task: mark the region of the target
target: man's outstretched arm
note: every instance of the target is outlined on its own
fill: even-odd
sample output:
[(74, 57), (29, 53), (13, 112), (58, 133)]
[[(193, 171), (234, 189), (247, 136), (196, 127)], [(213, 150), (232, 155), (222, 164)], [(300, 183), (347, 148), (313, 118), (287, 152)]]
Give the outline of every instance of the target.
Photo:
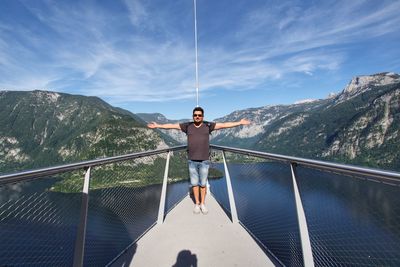
[(150, 122), (152, 123), (147, 124), (148, 127), (152, 129), (156, 128), (167, 129), (176, 129), (180, 130), (180, 125), (178, 124), (159, 124), (155, 122)]
[(250, 123), (250, 121), (246, 119), (241, 119), (240, 121), (236, 122), (229, 122), (219, 123), (217, 122), (214, 129), (217, 130), (222, 129), (235, 127), (243, 125), (249, 125)]

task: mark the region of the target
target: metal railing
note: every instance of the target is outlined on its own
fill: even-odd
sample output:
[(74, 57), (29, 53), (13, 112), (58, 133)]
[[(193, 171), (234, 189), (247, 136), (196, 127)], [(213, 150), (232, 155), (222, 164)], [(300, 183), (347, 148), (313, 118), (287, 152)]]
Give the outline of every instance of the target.
[(225, 188), (217, 183), (211, 184), (212, 192), (223, 207), (229, 211), (234, 196), (235, 209), (232, 215), (233, 220), (238, 220), (278, 264), (289, 266), (400, 266), (400, 197), (400, 173), (359, 167), (248, 150), (212, 145), (212, 149), (223, 153), (219, 168), (225, 169), (226, 183), (231, 185), (233, 193), (226, 192)]
[[(400, 266), (400, 197), (400, 173), (391, 172), (234, 148), (211, 145), (213, 153), (213, 167), (226, 174), (222, 179), (211, 179), (211, 192), (225, 210), (231, 214), (232, 222), (241, 224), (279, 266), (347, 266), (352, 265), (381, 266)], [(129, 249), (135, 249), (135, 242), (153, 226), (162, 223), (166, 213), (188, 193), (188, 182), (182, 186), (173, 186), (178, 181), (187, 180), (186, 145), (172, 148), (137, 153), (0, 176), (0, 263), (7, 265), (97, 266), (110, 265)]]
[[(99, 159), (0, 176), (0, 265), (11, 266), (24, 266), (28, 265), (47, 266), (104, 266), (111, 263), (124, 251), (134, 245), (135, 241), (157, 222), (161, 223), (166, 209), (166, 201), (170, 207), (177, 198), (167, 199), (166, 186), (168, 175), (168, 168), (172, 152), (180, 162), (187, 163), (181, 159), (186, 157), (185, 145), (170, 148)], [(175, 171), (175, 177), (187, 178), (186, 174), (181, 175)], [(179, 151), (185, 152), (180, 158)]]
[(336, 172), (351, 175), (360, 176), (365, 176), (367, 178), (395, 185), (400, 185), (400, 173), (396, 172), (361, 167), (349, 165), (335, 163), (322, 161), (282, 155), (251, 150), (241, 149), (231, 147), (212, 145), (210, 147), (217, 150), (228, 152), (236, 153), (248, 156), (252, 156), (266, 159), (288, 163), (328, 171)]

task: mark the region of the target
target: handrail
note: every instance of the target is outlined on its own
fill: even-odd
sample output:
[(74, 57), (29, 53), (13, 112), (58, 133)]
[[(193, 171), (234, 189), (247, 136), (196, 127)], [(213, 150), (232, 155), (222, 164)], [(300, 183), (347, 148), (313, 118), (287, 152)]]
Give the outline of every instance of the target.
[(288, 156), (277, 154), (263, 152), (251, 150), (235, 148), (223, 146), (214, 145), (210, 145), (210, 148), (224, 151), (237, 153), (250, 156), (254, 156), (273, 160), (286, 162), (288, 163), (302, 165), (318, 169), (334, 171), (347, 174), (356, 175), (362, 175), (380, 179), (384, 180), (387, 182), (395, 183), (396, 185), (400, 185), (400, 173), (391, 171), (386, 171), (349, 165), (327, 162), (297, 157)]
[(43, 177), (84, 168), (87, 168), (107, 164), (124, 161), (137, 158), (159, 154), (168, 152), (173, 151), (183, 150), (188, 146), (182, 145), (169, 148), (140, 152), (132, 153), (124, 155), (103, 158), (75, 163), (67, 164), (54, 167), (50, 167), (33, 170), (26, 171), (3, 175), (0, 176), (0, 185), (10, 183), (25, 181)]
[[(400, 173), (396, 172), (380, 170), (349, 165), (327, 162), (283, 155), (244, 149), (215, 145), (210, 145), (210, 148), (230, 152), (251, 156), (297, 164), (324, 170), (334, 171), (354, 175), (363, 175), (382, 179), (400, 185)], [(182, 145), (169, 148), (155, 150), (143, 152), (138, 152), (129, 154), (98, 159), (62, 165), (54, 167), (49, 167), (40, 169), (8, 174), (0, 176), (0, 185), (10, 183), (19, 182), (42, 177), (70, 171), (85, 168), (123, 161), (131, 159), (165, 153), (171, 151), (176, 151), (185, 149), (187, 145)]]

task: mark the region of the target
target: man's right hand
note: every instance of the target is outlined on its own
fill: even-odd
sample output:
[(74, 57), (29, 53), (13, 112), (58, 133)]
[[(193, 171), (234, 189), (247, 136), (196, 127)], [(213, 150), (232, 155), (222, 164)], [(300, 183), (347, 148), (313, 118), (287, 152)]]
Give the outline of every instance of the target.
[(146, 125), (148, 126), (148, 127), (152, 129), (157, 128), (159, 127), (157, 123), (156, 122), (152, 122)]

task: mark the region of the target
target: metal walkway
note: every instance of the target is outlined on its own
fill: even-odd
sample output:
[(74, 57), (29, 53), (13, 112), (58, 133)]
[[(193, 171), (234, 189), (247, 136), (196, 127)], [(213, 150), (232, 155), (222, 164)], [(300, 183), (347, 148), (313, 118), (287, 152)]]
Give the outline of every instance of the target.
[(157, 225), (142, 237), (137, 243), (136, 251), (131, 262), (131, 267), (142, 266), (214, 266), (275, 266), (262, 250), (240, 224), (231, 222), (229, 218), (213, 197), (208, 193), (206, 203), (209, 209), (208, 215), (198, 214), (198, 215), (192, 213), (193, 203), (189, 196), (188, 196), (181, 202), (167, 215), (163, 224)]

